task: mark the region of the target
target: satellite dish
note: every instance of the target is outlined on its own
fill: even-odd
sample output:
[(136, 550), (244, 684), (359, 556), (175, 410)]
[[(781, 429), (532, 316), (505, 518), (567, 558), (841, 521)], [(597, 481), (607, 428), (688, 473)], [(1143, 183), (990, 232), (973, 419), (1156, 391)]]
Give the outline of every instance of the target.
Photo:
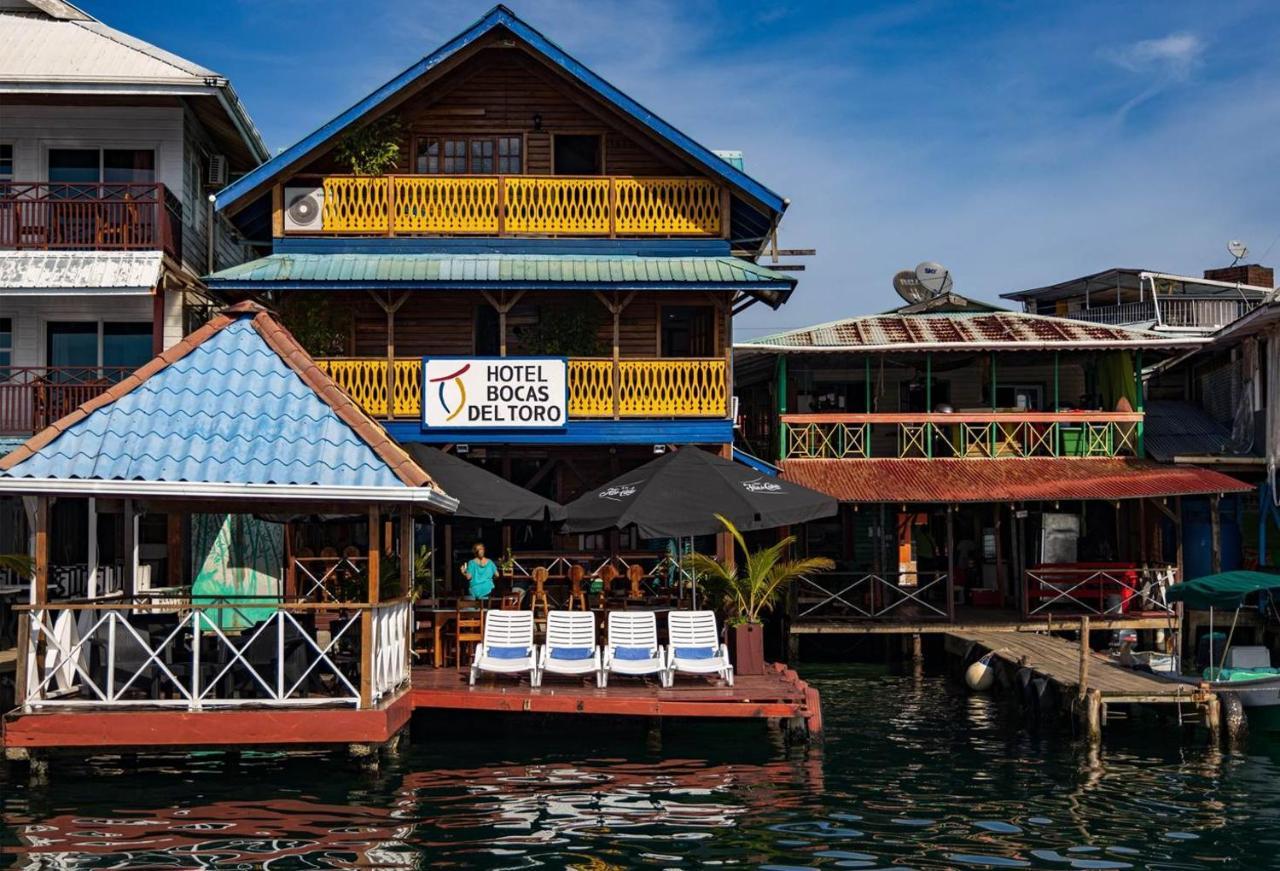
[(915, 273), (918, 280), (928, 293), (928, 298), (933, 298), (947, 294), (952, 290), (953, 282), (948, 269), (939, 263), (928, 261), (920, 263), (916, 268)]
[(1234, 259), (1232, 265), (1237, 263), (1248, 254), (1248, 248), (1241, 240), (1230, 240), (1227, 245), (1228, 252), (1232, 255)]
[(893, 278), (893, 285), (896, 292), (907, 302), (911, 304), (918, 304), (929, 298), (929, 292), (920, 282), (914, 270), (904, 270), (895, 274)]

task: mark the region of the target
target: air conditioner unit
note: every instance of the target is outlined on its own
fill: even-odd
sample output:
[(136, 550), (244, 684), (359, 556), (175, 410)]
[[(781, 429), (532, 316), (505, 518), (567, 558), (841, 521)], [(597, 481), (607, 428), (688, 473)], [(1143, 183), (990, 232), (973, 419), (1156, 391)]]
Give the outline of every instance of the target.
[(229, 165), (227, 157), (222, 154), (214, 154), (209, 157), (208, 167), (207, 184), (213, 187), (223, 187), (228, 183)]
[(321, 187), (286, 187), (284, 201), (284, 222), (286, 231), (320, 231), (323, 225), (322, 216), (324, 195)]

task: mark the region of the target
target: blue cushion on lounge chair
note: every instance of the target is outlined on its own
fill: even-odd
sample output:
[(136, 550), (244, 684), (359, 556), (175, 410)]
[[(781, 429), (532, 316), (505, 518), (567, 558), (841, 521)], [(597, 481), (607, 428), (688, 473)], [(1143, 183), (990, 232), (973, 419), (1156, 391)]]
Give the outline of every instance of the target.
[(521, 646), (490, 646), (486, 648), (486, 655), (495, 659), (516, 659), (525, 658), (530, 655), (528, 648)]
[(642, 647), (627, 647), (619, 646), (614, 648), (614, 658), (619, 660), (636, 661), (641, 661), (648, 660), (653, 658), (653, 654), (650, 648)]
[(550, 659), (573, 661), (579, 661), (593, 658), (594, 651), (588, 647), (564, 647), (562, 648), (551, 648), (549, 655)]
[(716, 656), (717, 652), (716, 647), (697, 647), (693, 648), (675, 648), (675, 657), (679, 659), (698, 660), (710, 659)]

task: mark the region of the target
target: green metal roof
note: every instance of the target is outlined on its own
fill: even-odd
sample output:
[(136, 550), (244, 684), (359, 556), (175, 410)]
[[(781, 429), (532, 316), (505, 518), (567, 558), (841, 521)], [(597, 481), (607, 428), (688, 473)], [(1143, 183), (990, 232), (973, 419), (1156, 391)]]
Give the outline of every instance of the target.
[(209, 275), (205, 280), (212, 289), (267, 289), (268, 284), (281, 289), (336, 289), (357, 286), (388, 286), (435, 288), (480, 288), (490, 284), (506, 287), (516, 284), (558, 287), (651, 286), (655, 289), (684, 286), (729, 289), (790, 291), (796, 282), (790, 276), (732, 256), (671, 257), (667, 256), (500, 254), (382, 254), (360, 253), (322, 254), (283, 253), (274, 254)]

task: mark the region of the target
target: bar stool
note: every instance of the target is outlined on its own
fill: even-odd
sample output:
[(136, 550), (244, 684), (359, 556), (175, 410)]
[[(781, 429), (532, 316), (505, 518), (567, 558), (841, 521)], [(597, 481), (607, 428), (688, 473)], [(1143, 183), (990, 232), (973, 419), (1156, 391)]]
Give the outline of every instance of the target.
[(611, 587), (613, 582), (619, 575), (617, 569), (611, 564), (606, 564), (599, 570), (598, 575), (601, 584), (599, 589), (598, 608), (605, 611), (607, 599), (611, 592)]
[(531, 575), (534, 586), (531, 595), (531, 609), (534, 613), (535, 620), (545, 620), (549, 607), (549, 599), (545, 587), (549, 574), (547, 567), (538, 566), (533, 569)]
[(643, 568), (638, 564), (631, 564), (627, 570), (627, 577), (630, 584), (628, 592), (628, 598), (634, 600), (643, 599), (644, 595), (641, 587), (641, 583), (645, 573)]
[(578, 610), (588, 611), (586, 599), (582, 586), (585, 575), (585, 571), (581, 565), (572, 565), (569, 570), (570, 590), (567, 605), (568, 610), (574, 610), (576, 605)]

